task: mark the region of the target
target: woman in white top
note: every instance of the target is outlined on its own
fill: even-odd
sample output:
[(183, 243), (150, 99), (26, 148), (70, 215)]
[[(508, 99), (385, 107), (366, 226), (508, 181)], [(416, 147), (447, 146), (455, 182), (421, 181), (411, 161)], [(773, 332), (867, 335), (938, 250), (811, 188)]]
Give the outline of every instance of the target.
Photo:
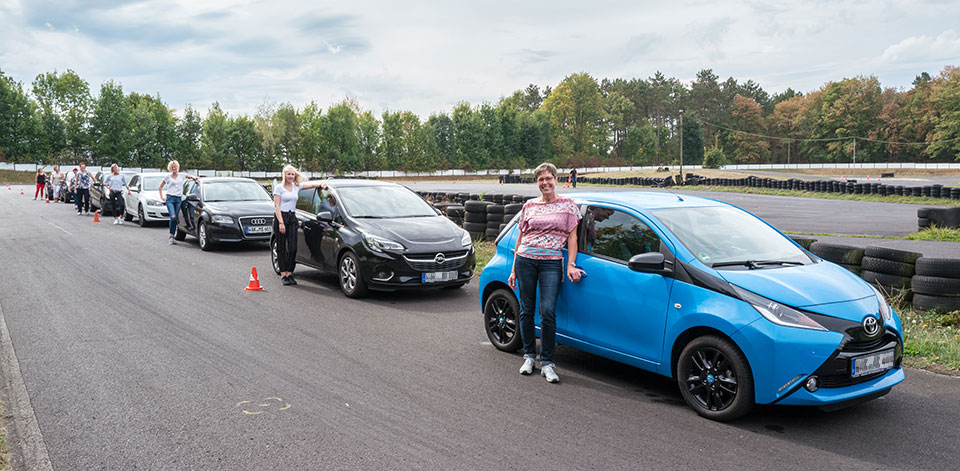
[(130, 192), (125, 176), (119, 174), (119, 166), (115, 163), (111, 165), (111, 175), (104, 178), (103, 183), (105, 193), (109, 192), (109, 197), (114, 218), (114, 225), (123, 224), (123, 219), (120, 217), (122, 213), (122, 190), (126, 187), (128, 195)]
[(273, 231), (276, 239), (278, 264), (283, 285), (297, 285), (292, 275), (297, 249), (297, 237), (298, 225), (295, 213), (296, 205), (300, 190), (319, 187), (326, 190), (326, 185), (318, 181), (304, 182), (305, 178), (296, 168), (287, 164), (283, 169), (283, 182), (273, 188), (275, 208), (275, 218), (273, 226)]
[[(169, 162), (167, 168), (171, 173), (161, 183), (158, 189), (161, 201), (165, 202), (168, 210), (169, 218), (169, 235), (168, 244), (173, 245), (175, 244), (174, 236), (176, 231), (180, 209), (182, 204), (183, 190), (184, 183), (187, 178), (198, 180), (198, 177), (186, 174), (179, 173), (179, 165), (178, 161), (174, 160)], [(165, 186), (168, 188), (166, 197), (163, 191)]]
[(53, 199), (55, 203), (58, 202), (60, 195), (60, 187), (64, 177), (65, 176), (61, 173), (58, 165), (54, 165), (52, 171), (50, 175), (50, 179), (53, 195)]

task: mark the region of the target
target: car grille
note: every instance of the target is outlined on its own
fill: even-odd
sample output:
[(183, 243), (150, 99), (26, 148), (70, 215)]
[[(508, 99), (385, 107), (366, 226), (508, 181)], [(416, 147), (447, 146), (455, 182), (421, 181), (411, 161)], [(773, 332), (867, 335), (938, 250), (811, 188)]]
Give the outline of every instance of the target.
[(829, 360), (822, 365), (815, 374), (819, 377), (822, 388), (841, 388), (867, 382), (882, 376), (890, 371), (883, 371), (855, 378), (851, 376), (850, 363), (852, 358), (868, 353), (876, 352), (891, 348), (895, 348), (895, 368), (899, 367), (902, 356), (898, 337), (894, 334), (888, 332), (874, 339), (864, 340), (848, 340), (838, 352)]
[[(464, 264), (467, 258), (469, 250), (462, 250), (458, 251), (438, 252), (432, 253), (410, 254), (405, 254), (404, 258), (409, 265), (414, 269), (420, 271), (440, 271), (458, 268)], [(436, 259), (439, 252), (444, 255), (442, 263), (437, 263)]]
[(248, 234), (247, 231), (247, 227), (260, 227), (264, 226), (271, 227), (273, 223), (274, 217), (270, 216), (254, 216), (252, 217), (242, 217), (238, 218), (241, 228), (244, 237), (261, 237), (270, 235), (271, 231)]

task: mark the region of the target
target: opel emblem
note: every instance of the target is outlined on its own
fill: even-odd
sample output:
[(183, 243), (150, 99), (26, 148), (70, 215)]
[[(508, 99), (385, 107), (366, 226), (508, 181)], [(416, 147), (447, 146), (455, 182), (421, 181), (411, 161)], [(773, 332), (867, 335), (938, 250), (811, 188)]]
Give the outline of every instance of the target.
[(435, 257), (434, 259), (435, 263), (440, 264), (444, 263), (445, 259), (445, 255), (442, 253), (438, 253)]
[(872, 316), (868, 316), (863, 319), (862, 324), (865, 333), (869, 336), (875, 336), (879, 331), (879, 324), (877, 318)]

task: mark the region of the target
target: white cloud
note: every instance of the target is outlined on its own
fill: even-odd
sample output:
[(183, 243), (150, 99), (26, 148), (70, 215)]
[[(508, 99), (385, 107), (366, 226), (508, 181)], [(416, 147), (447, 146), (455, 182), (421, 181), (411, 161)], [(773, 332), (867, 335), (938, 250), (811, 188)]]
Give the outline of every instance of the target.
[(948, 29), (935, 37), (926, 35), (909, 37), (885, 49), (882, 55), (882, 60), (889, 62), (904, 62), (913, 63), (931, 61), (954, 60), (960, 59), (960, 37), (954, 29)]

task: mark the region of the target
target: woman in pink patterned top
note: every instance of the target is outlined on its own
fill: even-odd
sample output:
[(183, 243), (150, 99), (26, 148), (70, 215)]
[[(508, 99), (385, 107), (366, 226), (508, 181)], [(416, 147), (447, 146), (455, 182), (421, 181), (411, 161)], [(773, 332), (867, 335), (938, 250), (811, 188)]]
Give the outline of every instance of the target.
[(563, 246), (568, 247), (567, 277), (572, 282), (578, 282), (584, 272), (575, 266), (577, 251), (577, 226), (581, 215), (578, 207), (572, 199), (558, 195), (555, 190), (557, 169), (553, 164), (543, 163), (533, 171), (542, 197), (525, 202), (520, 215), (518, 236), (513, 267), (508, 282), (512, 289), (519, 289), (520, 307), (520, 331), (524, 353), (524, 361), (519, 372), (524, 375), (532, 374), (535, 365), (536, 347), (534, 313), (538, 283), (540, 291), (541, 341), (541, 374), (551, 383), (559, 382), (553, 359), (556, 331), (555, 307), (563, 274)]

